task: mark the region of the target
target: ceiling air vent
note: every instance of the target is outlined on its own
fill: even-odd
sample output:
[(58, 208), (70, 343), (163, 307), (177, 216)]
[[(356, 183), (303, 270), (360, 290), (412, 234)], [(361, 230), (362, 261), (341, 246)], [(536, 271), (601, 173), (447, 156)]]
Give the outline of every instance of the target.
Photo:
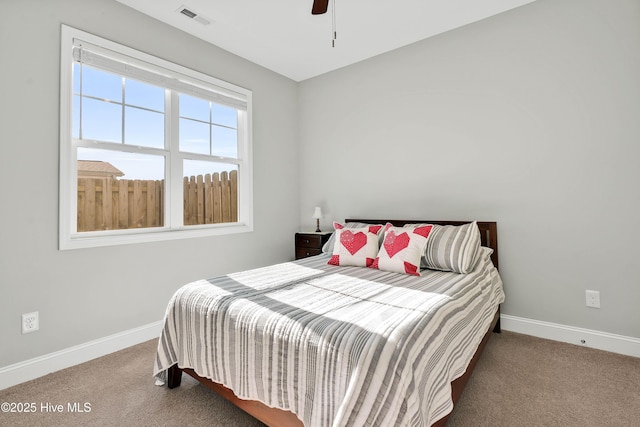
[(197, 15), (196, 13), (189, 10), (185, 8), (182, 8), (180, 11), (182, 14), (192, 19), (196, 17)]
[(191, 9), (184, 5), (180, 6), (176, 11), (177, 12), (184, 15), (189, 18), (200, 23), (201, 24), (206, 25), (210, 24), (210, 21)]

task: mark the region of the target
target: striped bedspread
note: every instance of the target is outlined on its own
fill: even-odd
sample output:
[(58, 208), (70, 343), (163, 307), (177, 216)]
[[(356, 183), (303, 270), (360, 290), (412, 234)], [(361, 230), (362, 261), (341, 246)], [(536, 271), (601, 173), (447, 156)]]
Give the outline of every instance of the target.
[(197, 373), (231, 389), (242, 399), (258, 400), (269, 406), (292, 411), (309, 427), (350, 426), (428, 426), (452, 411), (450, 382), (463, 374), (489, 325), (498, 306), (504, 299), (501, 279), (489, 259), (490, 249), (483, 248), (482, 259), (470, 275), (424, 270), (421, 278), (360, 267), (339, 267), (327, 265), (328, 256), (324, 255), (191, 283), (179, 289), (169, 303), (155, 361), (154, 375), (161, 376), (172, 365), (194, 369)]

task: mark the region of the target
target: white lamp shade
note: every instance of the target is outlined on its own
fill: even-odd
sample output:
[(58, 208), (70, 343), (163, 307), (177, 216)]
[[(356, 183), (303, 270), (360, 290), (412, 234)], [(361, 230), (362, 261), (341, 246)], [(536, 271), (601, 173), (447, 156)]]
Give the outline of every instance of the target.
[(315, 207), (315, 209), (312, 218), (315, 219), (321, 219), (322, 217), (322, 212), (320, 207)]

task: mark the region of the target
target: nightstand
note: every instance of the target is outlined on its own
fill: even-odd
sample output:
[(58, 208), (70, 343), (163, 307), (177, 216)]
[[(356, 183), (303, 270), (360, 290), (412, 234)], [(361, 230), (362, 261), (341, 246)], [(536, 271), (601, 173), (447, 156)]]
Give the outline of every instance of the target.
[(323, 245), (327, 242), (332, 233), (330, 232), (303, 232), (295, 234), (295, 260), (321, 254)]

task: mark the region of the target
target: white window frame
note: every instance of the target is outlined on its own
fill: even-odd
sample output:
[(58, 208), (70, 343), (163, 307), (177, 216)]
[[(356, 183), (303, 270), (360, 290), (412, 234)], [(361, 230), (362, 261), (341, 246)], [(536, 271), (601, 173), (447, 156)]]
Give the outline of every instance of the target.
[[(190, 69), (62, 24), (61, 35), (60, 138), (59, 250), (63, 250), (190, 238), (248, 232), (253, 231), (252, 91)], [(138, 67), (147, 68), (155, 73), (162, 72), (165, 77), (177, 84), (184, 82), (196, 90), (200, 88), (208, 93), (213, 92), (229, 99), (236, 97), (246, 104), (246, 111), (239, 112), (238, 129), (238, 222), (201, 225), (183, 225), (182, 173), (182, 158), (198, 159), (198, 156), (179, 152), (177, 141), (177, 127), (174, 119), (166, 120), (165, 128), (169, 139), (168, 156), (172, 161), (165, 161), (165, 219), (162, 227), (86, 232), (77, 232), (77, 147), (81, 146), (72, 138), (73, 78), (73, 47), (79, 40), (97, 49), (101, 49)], [(98, 142), (94, 148), (99, 148)]]

